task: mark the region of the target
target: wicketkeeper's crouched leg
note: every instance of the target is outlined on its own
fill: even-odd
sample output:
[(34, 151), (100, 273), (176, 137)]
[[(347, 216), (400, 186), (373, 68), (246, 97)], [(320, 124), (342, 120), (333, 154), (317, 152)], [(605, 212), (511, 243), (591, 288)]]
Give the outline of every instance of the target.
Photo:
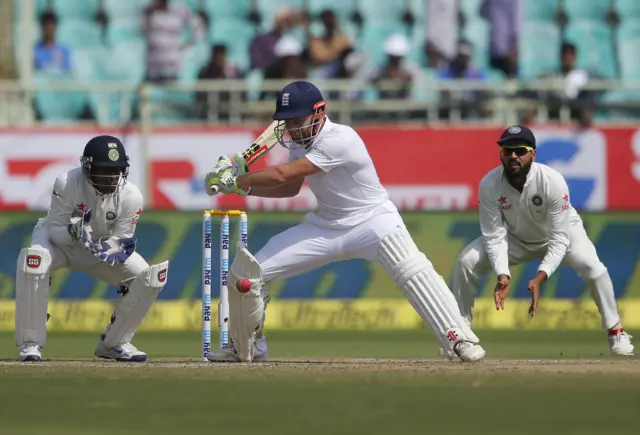
[(427, 258), (417, 247), (406, 229), (403, 228), (389, 234), (381, 240), (378, 250), (378, 259), (421, 317), (431, 328), (442, 347), (449, 355), (456, 354), (464, 361), (476, 361), (484, 358), (485, 352), (478, 344), (479, 340), (461, 315), (455, 298), (443, 279), (434, 269), (432, 264)]

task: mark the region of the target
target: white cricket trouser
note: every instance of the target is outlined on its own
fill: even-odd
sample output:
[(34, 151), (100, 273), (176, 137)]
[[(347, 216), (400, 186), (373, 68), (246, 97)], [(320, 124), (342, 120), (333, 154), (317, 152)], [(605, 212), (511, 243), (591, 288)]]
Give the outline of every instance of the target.
[[(585, 281), (601, 314), (603, 328), (609, 329), (617, 325), (620, 319), (616, 304), (613, 285), (606, 268), (599, 258), (595, 248), (585, 231), (583, 226), (579, 224), (570, 226), (569, 234), (570, 244), (562, 264), (575, 270), (580, 277)], [(463, 316), (471, 322), (474, 299), (477, 293), (479, 275), (492, 271), (492, 267), (485, 249), (484, 238), (481, 236), (464, 248), (458, 258), (454, 273), (452, 290), (455, 296)], [(540, 245), (534, 245), (526, 244), (508, 234), (507, 238), (509, 266), (516, 265), (534, 260), (542, 260), (548, 250), (546, 244)]]
[(43, 226), (37, 225), (32, 234), (32, 246), (39, 246), (49, 251), (52, 260), (51, 271), (61, 268), (67, 268), (85, 273), (97, 279), (105, 281), (111, 285), (118, 286), (123, 282), (136, 276), (149, 267), (148, 263), (135, 251), (123, 264), (117, 264), (112, 267), (102, 262), (81, 246), (68, 248), (63, 248), (53, 245), (50, 240), (47, 228)]
[(378, 248), (382, 239), (389, 234), (405, 226), (401, 216), (394, 211), (376, 216), (360, 225), (349, 229), (329, 229), (320, 227), (305, 220), (300, 224), (290, 228), (272, 237), (268, 242), (255, 256), (261, 266), (265, 282), (292, 277), (334, 262), (357, 258), (378, 262)]

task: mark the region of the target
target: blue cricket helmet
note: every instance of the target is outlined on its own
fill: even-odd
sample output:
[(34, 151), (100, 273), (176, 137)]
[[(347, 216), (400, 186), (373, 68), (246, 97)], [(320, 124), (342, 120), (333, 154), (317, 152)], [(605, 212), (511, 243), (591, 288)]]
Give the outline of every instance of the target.
[(325, 101), (321, 92), (316, 86), (309, 82), (305, 81), (295, 81), (286, 86), (279, 92), (276, 102), (276, 109), (273, 115), (273, 120), (287, 120), (305, 117), (315, 112), (320, 107), (324, 108)]
[[(319, 89), (310, 82), (302, 81), (295, 81), (286, 86), (279, 92), (276, 102), (276, 109), (273, 115), (273, 119), (279, 121), (275, 129), (275, 134), (280, 144), (290, 149), (302, 147), (306, 149), (310, 148), (323, 126), (326, 112), (326, 103)], [(304, 124), (287, 128), (285, 121), (308, 118), (304, 120)]]

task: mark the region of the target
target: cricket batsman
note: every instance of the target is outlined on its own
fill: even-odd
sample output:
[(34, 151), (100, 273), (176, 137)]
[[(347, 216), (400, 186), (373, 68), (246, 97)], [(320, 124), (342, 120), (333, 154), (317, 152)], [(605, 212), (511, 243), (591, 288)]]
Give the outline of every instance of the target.
[(135, 228), (142, 212), (143, 198), (138, 188), (127, 180), (129, 169), (129, 159), (120, 140), (111, 136), (96, 136), (86, 144), (79, 167), (64, 173), (55, 180), (49, 209), (46, 217), (38, 221), (33, 231), (31, 245), (21, 250), (17, 261), (16, 288), (15, 339), (19, 349), (18, 358), (22, 361), (40, 361), (46, 341), (48, 295), (53, 271), (62, 267), (80, 271), (118, 287), (119, 298), (105, 332), (100, 336), (95, 353), (97, 357), (122, 361), (145, 361), (148, 356), (130, 343), (135, 333), (167, 280), (168, 261), (151, 266), (136, 252)]
[(243, 158), (236, 154), (233, 161), (221, 156), (217, 165), (206, 175), (205, 186), (210, 196), (217, 192), (275, 198), (292, 197), (298, 194), (305, 179), (318, 202), (318, 212), (307, 214), (301, 223), (275, 236), (254, 256), (239, 242), (229, 273), (230, 348), (212, 351), (207, 358), (211, 361), (265, 361), (267, 357), (266, 337), (260, 335), (264, 320), (266, 291), (264, 285), (273, 280), (295, 276), (333, 262), (356, 258), (360, 258), (382, 264), (420, 316), (431, 328), (442, 347), (466, 362), (479, 361), (485, 354), (478, 338), (463, 319), (452, 293), (426, 256), (418, 249), (384, 187), (380, 183), (375, 167), (363, 141), (352, 128), (330, 121), (326, 114), (326, 103), (319, 89), (309, 82), (297, 81), (285, 86), (278, 95), (273, 119), (278, 121), (276, 132), (279, 143), (289, 149), (289, 162), (254, 172), (248, 172)]
[(481, 236), (464, 248), (459, 256), (454, 272), (452, 289), (464, 318), (471, 325), (473, 305), (480, 274), (492, 271), (497, 278), (494, 294), (496, 309), (504, 309), (505, 300), (510, 290), (511, 266), (534, 260), (542, 260), (537, 273), (528, 283), (528, 288), (532, 295), (532, 303), (529, 310), (531, 316), (536, 314), (541, 286), (562, 264), (575, 270), (586, 283), (602, 317), (602, 326), (607, 331), (611, 353), (619, 355), (633, 355), (634, 347), (631, 342), (631, 336), (624, 331), (616, 305), (612, 281), (606, 268), (600, 260), (593, 244), (588, 237), (580, 217), (570, 202), (570, 193), (564, 177), (552, 168), (535, 162), (536, 152), (536, 140), (531, 130), (523, 126), (515, 125), (506, 129), (499, 140), (501, 165), (485, 175), (479, 186), (479, 207)]

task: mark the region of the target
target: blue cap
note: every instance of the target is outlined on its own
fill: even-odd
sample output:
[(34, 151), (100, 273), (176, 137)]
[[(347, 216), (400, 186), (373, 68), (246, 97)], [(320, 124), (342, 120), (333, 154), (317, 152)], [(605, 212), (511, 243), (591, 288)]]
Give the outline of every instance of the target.
[(306, 117), (315, 111), (320, 103), (324, 103), (324, 99), (319, 89), (311, 83), (304, 81), (297, 81), (291, 83), (283, 88), (278, 94), (276, 102), (276, 109), (273, 115), (273, 120), (286, 120)]
[(92, 166), (100, 167), (129, 167), (128, 157), (121, 141), (117, 137), (106, 135), (93, 137), (86, 145), (83, 154), (83, 158), (90, 162)]
[(514, 125), (504, 130), (499, 141), (498, 139), (497, 143), (501, 146), (520, 145), (525, 144), (530, 146), (535, 149), (536, 147), (536, 142), (535, 137), (532, 131), (528, 128), (524, 126), (518, 125)]

